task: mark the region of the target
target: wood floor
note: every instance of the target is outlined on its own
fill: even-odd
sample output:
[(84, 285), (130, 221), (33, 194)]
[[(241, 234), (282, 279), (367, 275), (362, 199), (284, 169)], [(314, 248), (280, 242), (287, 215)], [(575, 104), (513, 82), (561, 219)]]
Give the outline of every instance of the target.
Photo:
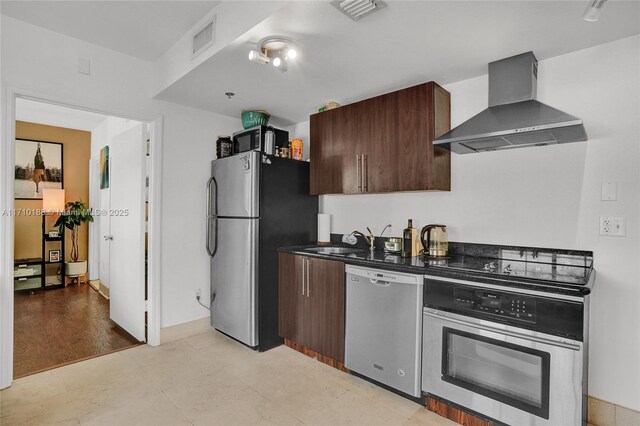
[(139, 342), (109, 319), (109, 302), (87, 284), (80, 284), (33, 294), (23, 293), (15, 293), (14, 322), (14, 379), (55, 367), (119, 350), (140, 344)]

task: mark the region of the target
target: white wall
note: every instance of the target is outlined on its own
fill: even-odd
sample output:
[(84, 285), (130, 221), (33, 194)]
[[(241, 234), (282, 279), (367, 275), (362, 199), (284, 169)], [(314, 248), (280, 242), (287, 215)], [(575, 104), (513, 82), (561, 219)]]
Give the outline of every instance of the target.
[[(593, 250), (597, 272), (597, 282), (591, 300), (590, 395), (640, 411), (640, 271), (639, 266), (640, 184), (640, 36), (626, 39), (542, 61), (539, 65), (538, 100), (583, 119), (589, 138), (589, 142), (467, 155), (452, 154), (452, 192), (427, 192), (321, 197), (321, 212), (332, 214), (332, 232), (344, 233), (369, 226), (377, 233), (389, 222), (394, 226), (392, 234), (399, 235), (410, 217), (417, 228), (430, 223), (447, 223), (451, 240)], [(487, 77), (483, 76), (445, 86), (452, 94), (452, 125), (459, 124), (487, 107)], [(598, 236), (600, 215), (624, 216), (627, 220), (627, 236), (623, 238)], [(618, 201), (600, 201), (602, 180), (616, 180), (619, 184)], [(294, 134), (308, 135), (308, 121), (289, 128)]]
[(113, 137), (127, 130), (140, 123), (139, 121), (118, 117), (108, 116), (97, 126), (92, 130), (91, 151), (91, 158), (95, 159), (99, 159), (101, 149), (110, 143)]
[[(2, 80), (7, 86), (64, 99), (70, 104), (89, 105), (105, 112), (136, 116), (164, 115), (164, 131), (162, 177), (162, 326), (165, 327), (208, 316), (208, 312), (195, 302), (195, 290), (200, 287), (206, 295), (209, 287), (208, 257), (204, 248), (205, 210), (204, 186), (209, 175), (210, 160), (214, 158), (216, 134), (229, 134), (240, 128), (240, 120), (152, 99), (150, 95), (153, 64), (7, 17), (2, 15), (1, 50)], [(79, 57), (91, 60), (91, 77), (76, 73)]]

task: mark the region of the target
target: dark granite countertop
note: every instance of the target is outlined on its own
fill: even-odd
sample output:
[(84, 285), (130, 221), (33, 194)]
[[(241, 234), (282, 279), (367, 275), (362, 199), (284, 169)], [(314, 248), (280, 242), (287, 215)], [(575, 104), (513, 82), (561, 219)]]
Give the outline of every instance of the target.
[[(361, 249), (357, 252), (345, 254), (326, 254), (308, 250), (319, 247), (318, 244), (282, 247), (279, 251), (327, 259), (342, 261), (349, 264), (409, 273), (413, 273), (474, 281), (491, 284), (504, 285), (554, 293), (581, 296), (589, 294), (592, 288), (595, 276), (592, 252), (584, 251), (525, 247), (452, 242), (449, 243), (449, 257), (442, 259), (421, 257), (403, 258), (399, 255), (384, 252), (381, 248), (383, 241), (377, 242), (375, 251), (371, 251), (360, 242), (354, 246), (348, 246), (338, 242), (340, 237), (332, 235), (332, 246), (338, 246)], [(491, 263), (496, 267), (493, 271), (484, 270), (484, 266)], [(504, 272), (509, 266), (509, 273)]]

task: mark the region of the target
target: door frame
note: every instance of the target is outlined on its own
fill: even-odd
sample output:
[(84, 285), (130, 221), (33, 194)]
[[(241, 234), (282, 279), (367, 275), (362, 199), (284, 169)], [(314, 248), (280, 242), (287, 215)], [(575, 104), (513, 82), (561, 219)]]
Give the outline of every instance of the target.
[(15, 122), (16, 99), (20, 98), (51, 104), (148, 123), (150, 127), (149, 211), (148, 226), (148, 273), (147, 298), (148, 328), (147, 345), (156, 346), (160, 344), (161, 310), (161, 194), (162, 177), (161, 173), (164, 117), (160, 114), (108, 110), (99, 106), (69, 100), (17, 88), (3, 86), (2, 91), (2, 114), (0, 150), (0, 333), (0, 390), (12, 385), (13, 373), (14, 292), (13, 287), (14, 228), (12, 211), (14, 207)]

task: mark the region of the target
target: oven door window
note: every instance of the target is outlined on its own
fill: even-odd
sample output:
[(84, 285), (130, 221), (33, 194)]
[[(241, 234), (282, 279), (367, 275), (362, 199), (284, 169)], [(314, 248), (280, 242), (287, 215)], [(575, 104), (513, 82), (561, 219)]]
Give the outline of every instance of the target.
[(546, 419), (549, 418), (550, 353), (545, 352), (446, 327), (443, 328), (442, 379), (445, 381)]

